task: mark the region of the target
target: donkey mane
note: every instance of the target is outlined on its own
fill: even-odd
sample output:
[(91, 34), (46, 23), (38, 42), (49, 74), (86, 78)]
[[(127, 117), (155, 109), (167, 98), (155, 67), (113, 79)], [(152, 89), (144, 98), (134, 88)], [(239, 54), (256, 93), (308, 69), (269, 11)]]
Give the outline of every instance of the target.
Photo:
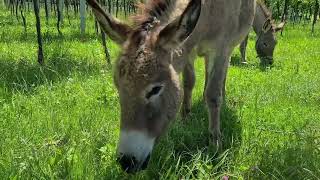
[(134, 24), (139, 28), (137, 29), (149, 31), (158, 26), (162, 26), (166, 25), (179, 15), (182, 14), (183, 8), (185, 8), (189, 1), (190, 0), (147, 0), (147, 3), (143, 4), (144, 3), (140, 3), (137, 5), (140, 13), (137, 13), (139, 14), (133, 16), (133, 20)]
[(257, 2), (257, 6), (258, 4), (261, 8), (266, 17), (271, 19), (272, 17), (272, 13), (262, 0), (258, 0)]
[(167, 25), (180, 15), (182, 14), (184, 10), (187, 6), (190, 0), (144, 0), (148, 2), (144, 3), (146, 4), (140, 3), (137, 4), (138, 9), (138, 13), (132, 16), (131, 17), (133, 21), (133, 26), (134, 28), (131, 37), (131, 46), (129, 47), (133, 53), (137, 54), (146, 53), (147, 49), (144, 44), (146, 41), (150, 32), (157, 32), (163, 29)]
[[(144, 24), (148, 22), (152, 21), (155, 19), (162, 22), (170, 20), (169, 19), (170, 15), (172, 12), (173, 11), (172, 6), (173, 5), (175, 1), (169, 0), (148, 0), (146, 4), (140, 3), (137, 4), (138, 8), (140, 13), (139, 13), (133, 17), (134, 19), (135, 24), (138, 25)], [(170, 10), (171, 8), (171, 12)]]

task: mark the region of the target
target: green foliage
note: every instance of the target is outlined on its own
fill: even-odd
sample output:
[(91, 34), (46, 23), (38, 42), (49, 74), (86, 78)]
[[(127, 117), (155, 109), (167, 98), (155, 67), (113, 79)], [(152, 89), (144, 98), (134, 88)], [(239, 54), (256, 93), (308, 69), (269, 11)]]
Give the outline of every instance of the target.
[[(274, 68), (261, 68), (254, 49), (254, 35), (250, 36), (248, 55), (249, 65), (239, 65), (239, 54), (237, 49), (233, 55), (227, 82), (227, 99), (222, 115), (222, 130), (224, 138), (224, 153), (216, 154), (208, 145), (207, 116), (202, 97), (204, 73), (203, 60), (199, 59), (196, 64), (197, 74), (197, 82), (193, 98), (194, 102), (190, 118), (184, 124), (179, 118), (173, 124), (169, 132), (161, 139), (152, 156), (149, 168), (145, 171), (132, 176), (122, 172), (114, 160), (119, 131), (119, 107), (118, 96), (112, 81), (112, 69), (105, 65), (104, 54), (100, 41), (95, 35), (93, 21), (90, 17), (87, 26), (87, 34), (82, 38), (79, 32), (79, 19), (72, 19), (72, 25), (63, 27), (63, 37), (57, 34), (53, 20), (47, 25), (42, 25), (44, 36), (44, 49), (46, 65), (41, 68), (36, 61), (37, 46), (33, 13), (27, 13), (28, 27), (25, 35), (22, 25), (5, 10), (0, 8), (0, 179), (213, 179), (221, 179), (224, 175), (236, 179), (320, 179), (320, 70), (319, 30), (311, 35), (307, 26), (288, 24), (283, 37), (279, 37), (279, 43), (276, 50)], [(115, 59), (119, 51), (118, 47), (109, 42), (111, 57)], [(42, 12), (42, 20), (44, 23), (44, 13)]]

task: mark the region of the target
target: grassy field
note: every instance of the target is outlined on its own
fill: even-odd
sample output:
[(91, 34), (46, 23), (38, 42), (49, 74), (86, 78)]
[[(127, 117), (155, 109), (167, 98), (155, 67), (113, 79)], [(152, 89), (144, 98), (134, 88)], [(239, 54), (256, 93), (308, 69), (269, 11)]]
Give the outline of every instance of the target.
[[(199, 60), (196, 64), (197, 74), (197, 83), (194, 92), (192, 113), (186, 124), (182, 123), (179, 116), (167, 134), (163, 137), (153, 153), (148, 169), (133, 176), (123, 173), (115, 161), (115, 154), (119, 132), (119, 107), (118, 96), (112, 81), (112, 68), (106, 65), (100, 41), (94, 32), (94, 26), (91, 18), (87, 26), (87, 34), (83, 38), (79, 33), (78, 19), (71, 19), (71, 27), (66, 20), (62, 37), (58, 35), (52, 19), (47, 26), (43, 18), (44, 49), (46, 65), (42, 67), (36, 63), (37, 46), (33, 14), (27, 16), (28, 26), (26, 34), (20, 22), (0, 5), (0, 179), (213, 179), (220, 179), (224, 176), (228, 176), (232, 179), (320, 179), (320, 25), (316, 27), (316, 34), (310, 35), (310, 26), (296, 25), (291, 24), (287, 26), (283, 37), (279, 37), (279, 42), (275, 55), (275, 65), (271, 68), (261, 69), (254, 50), (254, 35), (250, 36), (248, 52), (249, 65), (239, 65), (239, 51), (235, 50), (228, 75), (226, 104), (222, 114), (222, 130), (225, 140), (223, 153), (215, 154), (208, 146), (207, 116), (202, 99), (204, 72), (203, 62)], [(109, 42), (109, 47), (114, 61), (119, 51), (118, 47)]]

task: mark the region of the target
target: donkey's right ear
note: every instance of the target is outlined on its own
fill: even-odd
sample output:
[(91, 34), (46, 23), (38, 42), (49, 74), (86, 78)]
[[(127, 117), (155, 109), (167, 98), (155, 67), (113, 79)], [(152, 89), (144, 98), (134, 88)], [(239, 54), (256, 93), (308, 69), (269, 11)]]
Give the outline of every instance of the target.
[(93, 12), (97, 20), (105, 33), (114, 41), (119, 44), (123, 44), (126, 40), (127, 39), (129, 34), (132, 29), (130, 26), (122, 22), (115, 18), (114, 18), (109, 14), (105, 12), (97, 2), (96, 0), (86, 0), (88, 4), (92, 7)]

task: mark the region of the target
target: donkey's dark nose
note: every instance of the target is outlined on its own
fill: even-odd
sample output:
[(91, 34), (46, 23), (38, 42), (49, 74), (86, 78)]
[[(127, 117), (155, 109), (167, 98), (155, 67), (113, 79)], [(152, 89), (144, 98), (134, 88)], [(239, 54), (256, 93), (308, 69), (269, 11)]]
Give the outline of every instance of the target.
[(274, 63), (273, 59), (272, 59), (269, 61), (269, 65), (273, 65)]
[(135, 158), (136, 157), (125, 155), (121, 155), (121, 157), (117, 159), (117, 160), (121, 166), (124, 171), (128, 173), (132, 173), (136, 171), (136, 167), (138, 164), (138, 163)]

